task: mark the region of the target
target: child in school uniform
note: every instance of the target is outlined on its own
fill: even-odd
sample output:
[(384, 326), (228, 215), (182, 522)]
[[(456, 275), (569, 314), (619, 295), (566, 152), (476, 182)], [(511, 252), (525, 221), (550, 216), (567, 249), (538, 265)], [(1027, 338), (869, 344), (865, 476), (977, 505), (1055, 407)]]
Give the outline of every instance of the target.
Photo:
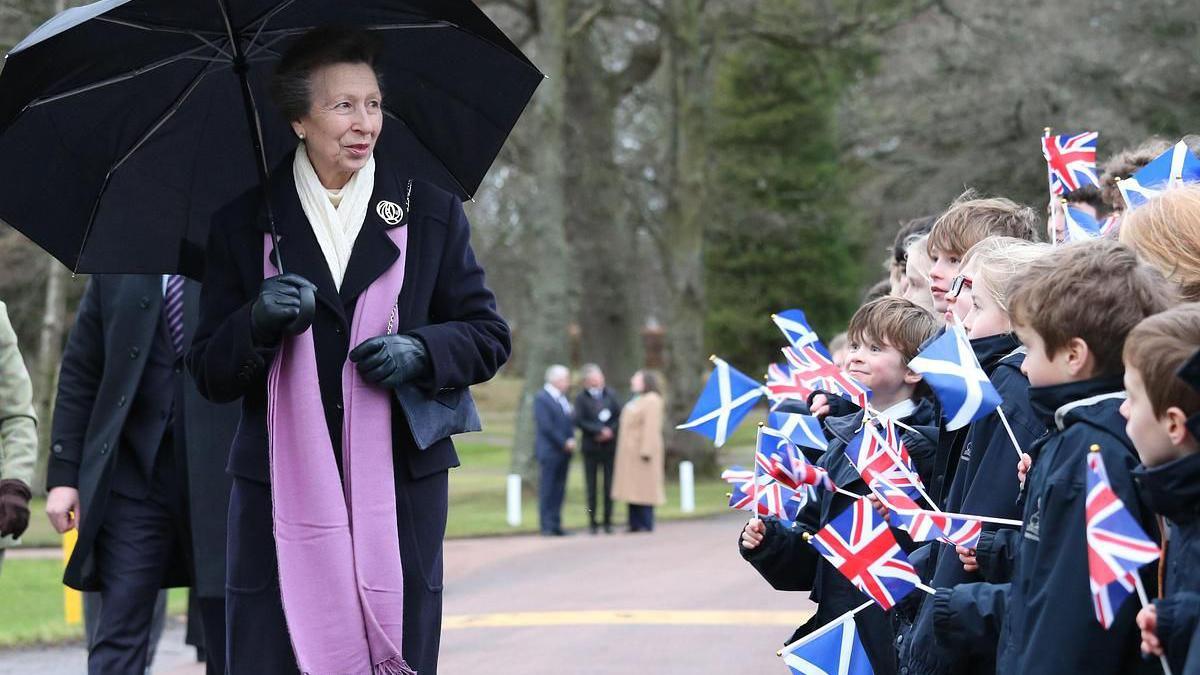
[[(1156, 672), (1160, 665), (1140, 658), (1135, 623), (1136, 605), (1127, 602), (1106, 631), (1096, 619), (1089, 583), (1088, 554), (1085, 533), (1086, 455), (1092, 445), (1099, 445), (1113, 490), (1150, 537), (1158, 537), (1155, 520), (1134, 484), (1131, 471), (1139, 463), (1118, 408), (1125, 398), (1121, 349), (1130, 330), (1145, 317), (1163, 311), (1174, 301), (1174, 291), (1156, 270), (1139, 261), (1130, 249), (1108, 239), (1069, 244), (1034, 262), (1014, 278), (1008, 289), (1011, 320), (1027, 352), (1021, 371), (1030, 379), (1030, 403), (1051, 431), (1029, 449), (1031, 464), (1023, 486), (1023, 527), (1019, 530), (999, 530), (985, 546), (960, 556), (968, 570), (978, 567), (990, 581), (1012, 580), (1004, 585), (980, 583), (938, 589), (933, 601), (935, 641), (947, 648), (942, 636), (966, 632), (982, 640), (999, 631), (996, 672), (1032, 675), (1070, 673), (1097, 675)], [(1150, 592), (1156, 587), (1153, 570), (1143, 570), (1144, 583)]]
[[(1177, 376), (1200, 347), (1200, 303), (1188, 303), (1143, 320), (1130, 334), (1124, 346), (1125, 387), (1128, 397), (1120, 409), (1127, 421), (1126, 430), (1143, 462), (1133, 473), (1152, 510), (1166, 518), (1168, 526), (1164, 558), (1160, 562), (1163, 573), (1163, 597), (1137, 614), (1144, 651), (1157, 655), (1165, 654), (1175, 674), (1200, 671), (1200, 653), (1193, 653), (1189, 646), (1200, 619), (1200, 446), (1187, 421), (1200, 422), (1200, 393)], [(1186, 372), (1196, 373), (1198, 360)]]
[[(959, 313), (955, 315), (961, 320), (968, 306), (964, 303), (951, 303), (948, 294), (961, 288), (960, 268), (963, 257), (974, 246), (988, 237), (1003, 236), (1034, 242), (1040, 223), (1035, 210), (1003, 198), (978, 198), (970, 191), (963, 195), (942, 214), (935, 223), (926, 241), (927, 251), (932, 263), (929, 273), (929, 285), (935, 311), (952, 322), (951, 309)], [(942, 430), (931, 473), (926, 485), (927, 491), (939, 507), (944, 508), (946, 495), (953, 478), (966, 436), (966, 429), (953, 431)]]
[[(935, 407), (924, 393), (920, 375), (908, 369), (906, 364), (918, 353), (921, 344), (935, 334), (937, 326), (932, 314), (902, 298), (886, 297), (870, 302), (858, 310), (849, 323), (846, 372), (872, 390), (871, 406), (880, 417), (893, 419), (912, 429), (900, 428), (903, 441), (913, 457), (930, 455), (936, 443), (937, 423)], [(819, 496), (803, 508), (794, 527), (789, 528), (772, 518), (751, 520), (741, 533), (739, 548), (742, 555), (777, 590), (809, 591), (818, 608), (812, 619), (798, 629), (789, 642), (804, 636), (868, 599), (802, 537), (805, 533), (814, 534), (855, 501), (846, 495), (821, 491)], [(832, 481), (841, 488), (861, 495), (870, 492), (843, 451), (863, 425), (863, 410), (847, 416), (822, 418), (822, 424), (830, 445), (816, 464), (827, 470)], [(886, 613), (874, 605), (856, 616), (860, 638), (876, 674), (889, 675), (896, 672), (892, 625)], [(824, 407), (817, 401), (813, 411), (819, 414)]]
[[(1020, 370), (1026, 354), (1012, 331), (1005, 290), (1010, 279), (1021, 270), (1050, 252), (1050, 246), (1008, 237), (990, 237), (973, 246), (962, 259), (961, 280), (951, 294), (953, 305), (966, 305), (958, 312), (977, 359), (1003, 400), (1002, 408), (1020, 448), (1027, 448), (1047, 431), (1029, 406), (1029, 382)], [(1017, 500), (1019, 485), (1013, 468), (1018, 454), (997, 412), (975, 421), (969, 428), (946, 499), (945, 511), (1014, 519), (1020, 518)], [(897, 637), (898, 663), (911, 675), (934, 675), (995, 672), (995, 643), (981, 645), (972, 639), (958, 640), (953, 649), (938, 649), (933, 638), (933, 602), (918, 596), (919, 607), (911, 627)], [(965, 571), (953, 547), (934, 541), (909, 555), (931, 587), (950, 587), (983, 580), (976, 571)], [(993, 537), (998, 526), (985, 524), (983, 539)]]

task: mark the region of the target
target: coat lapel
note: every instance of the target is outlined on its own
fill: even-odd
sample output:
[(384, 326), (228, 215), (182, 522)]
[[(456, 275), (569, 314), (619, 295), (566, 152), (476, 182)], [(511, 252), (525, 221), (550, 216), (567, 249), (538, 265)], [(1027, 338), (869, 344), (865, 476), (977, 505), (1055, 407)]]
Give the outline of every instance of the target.
[[(271, 181), (270, 197), (275, 217), (276, 230), (279, 236), (278, 250), (286, 272), (299, 274), (316, 285), (316, 299), (345, 321), (344, 309), (328, 268), (327, 263), (301, 205), (292, 174), (292, 155), (288, 154), (288, 159), (278, 165)], [(259, 219), (260, 231), (270, 232), (265, 206), (260, 211)]]
[(395, 224), (385, 222), (379, 214), (378, 205), (385, 200), (404, 207), (406, 203), (404, 187), (397, 184), (397, 179), (383, 168), (377, 158), (375, 184), (363, 226), (355, 242), (340, 291), (341, 300), (345, 306), (351, 306), (360, 293), (391, 267), (401, 253), (386, 232), (389, 228), (406, 226), (409, 214), (404, 213), (405, 219)]

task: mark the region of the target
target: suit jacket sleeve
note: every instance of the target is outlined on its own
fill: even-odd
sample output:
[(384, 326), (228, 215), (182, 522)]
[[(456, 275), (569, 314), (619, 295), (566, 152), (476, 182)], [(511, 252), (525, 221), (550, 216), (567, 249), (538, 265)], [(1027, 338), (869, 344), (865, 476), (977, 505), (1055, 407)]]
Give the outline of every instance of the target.
[(47, 469), (47, 487), (78, 487), (78, 477), (85, 437), (104, 369), (105, 361), (101, 276), (93, 276), (89, 281), (78, 309), (75, 322), (70, 332), (61, 363), (52, 427), (52, 450)]
[(206, 248), (205, 277), (201, 290), (199, 319), (187, 361), (189, 369), (201, 395), (214, 402), (223, 403), (237, 400), (253, 387), (261, 387), (277, 348), (257, 347), (252, 340), (250, 315), (252, 306), (257, 297), (257, 288), (249, 289), (244, 287), (232, 253), (228, 229), (215, 222)]
[(495, 297), (485, 284), (484, 270), (477, 262), (470, 244), (470, 228), (460, 201), (455, 197), (451, 201), (446, 245), (439, 266), (431, 303), (431, 324), (408, 331), (422, 341), (430, 358), (430, 372), (416, 384), (432, 393), (448, 388), (461, 388), (489, 380), (507, 360), (511, 348), (509, 328), (497, 311)]
[(0, 302), (0, 479), (17, 479), (31, 486), (37, 455), (37, 444), (36, 417), (33, 405), (31, 381), (18, 347), (17, 337), (9, 319), (4, 304)]
[(555, 450), (562, 450), (571, 436), (562, 432), (568, 426), (557, 423), (556, 418), (556, 413), (554, 409), (558, 404), (547, 395), (539, 395), (535, 397), (534, 406), (535, 423), (538, 435), (542, 436)]
[(590, 435), (597, 435), (607, 424), (600, 422), (598, 418), (585, 412), (590, 410), (590, 395), (585, 391), (581, 391), (577, 396), (575, 402), (575, 423), (581, 430)]

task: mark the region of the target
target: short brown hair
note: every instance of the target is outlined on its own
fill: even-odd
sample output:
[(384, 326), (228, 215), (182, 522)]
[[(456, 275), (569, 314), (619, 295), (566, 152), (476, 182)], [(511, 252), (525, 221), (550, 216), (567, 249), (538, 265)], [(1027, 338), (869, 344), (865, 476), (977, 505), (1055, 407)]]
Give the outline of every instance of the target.
[(1200, 184), (1186, 184), (1170, 188), (1124, 216), (1120, 232), (1120, 241), (1129, 245), (1147, 262), (1157, 268), (1171, 281), (1178, 285), (1184, 299), (1188, 301), (1200, 301)]
[(1096, 239), (1061, 246), (1052, 254), (1030, 263), (1026, 270), (1013, 277), (1007, 290), (1010, 316), (1014, 324), (1031, 328), (1044, 340), (1047, 355), (1052, 357), (1073, 338), (1083, 339), (1094, 357), (1097, 377), (1122, 373), (1121, 349), (1128, 333), (1144, 318), (1162, 311), (1175, 303), (1175, 291), (1156, 269), (1140, 261), (1131, 249), (1113, 240)]
[(1118, 179), (1126, 179), (1171, 147), (1170, 142), (1158, 137), (1152, 137), (1133, 147), (1125, 149), (1112, 156), (1104, 165), (1103, 172), (1100, 177), (1100, 198), (1110, 212), (1124, 211), (1125, 204), (1116, 184)]
[(1123, 357), (1125, 366), (1137, 370), (1143, 381), (1153, 411), (1158, 418), (1163, 417), (1169, 407), (1177, 406), (1188, 416), (1200, 411), (1200, 394), (1176, 375), (1180, 368), (1200, 347), (1200, 303), (1187, 303), (1143, 319), (1130, 333), (1124, 344)]
[(980, 198), (972, 191), (966, 191), (935, 222), (927, 240), (927, 249), (932, 258), (938, 252), (961, 256), (978, 242), (990, 236), (1006, 236), (1036, 242), (1036, 233), (1039, 226), (1039, 218), (1034, 210), (1005, 198)]
[(851, 319), (847, 331), (850, 342), (862, 342), (866, 336), (885, 343), (901, 352), (905, 364), (916, 356), (922, 344), (937, 332), (938, 326), (935, 317), (924, 309), (906, 299), (888, 296), (871, 301), (858, 309)]

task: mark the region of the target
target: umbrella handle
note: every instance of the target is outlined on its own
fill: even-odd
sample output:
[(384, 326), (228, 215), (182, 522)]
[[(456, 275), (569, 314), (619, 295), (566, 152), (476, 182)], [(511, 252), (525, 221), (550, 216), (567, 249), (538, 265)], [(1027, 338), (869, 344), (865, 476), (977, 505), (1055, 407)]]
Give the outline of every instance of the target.
[(312, 288), (304, 286), (299, 288), (300, 294), (300, 307), (299, 312), (295, 319), (285, 327), (284, 332), (288, 335), (296, 335), (305, 331), (312, 323), (315, 313), (315, 296)]

